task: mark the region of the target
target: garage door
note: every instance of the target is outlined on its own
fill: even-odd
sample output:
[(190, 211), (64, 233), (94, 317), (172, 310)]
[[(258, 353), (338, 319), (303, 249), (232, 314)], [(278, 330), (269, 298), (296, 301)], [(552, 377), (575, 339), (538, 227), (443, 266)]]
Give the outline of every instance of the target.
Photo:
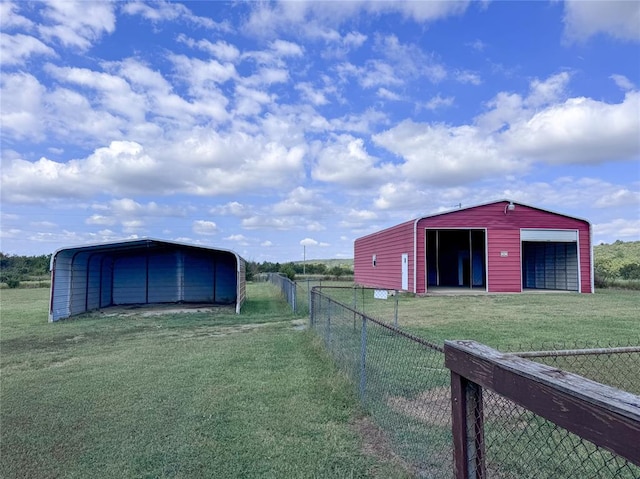
[(578, 291), (579, 287), (578, 274), (577, 231), (563, 230), (530, 229), (521, 231), (522, 249), (522, 257), (523, 287), (527, 289), (537, 289)]

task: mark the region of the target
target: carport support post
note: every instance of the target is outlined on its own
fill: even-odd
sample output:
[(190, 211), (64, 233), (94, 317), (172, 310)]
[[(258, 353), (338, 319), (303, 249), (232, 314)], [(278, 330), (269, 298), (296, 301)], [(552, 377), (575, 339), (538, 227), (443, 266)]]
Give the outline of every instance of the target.
[(366, 384), (366, 354), (367, 332), (367, 323), (366, 316), (362, 315), (361, 345), (360, 370), (360, 382), (359, 387), (360, 398), (363, 404), (365, 400)]

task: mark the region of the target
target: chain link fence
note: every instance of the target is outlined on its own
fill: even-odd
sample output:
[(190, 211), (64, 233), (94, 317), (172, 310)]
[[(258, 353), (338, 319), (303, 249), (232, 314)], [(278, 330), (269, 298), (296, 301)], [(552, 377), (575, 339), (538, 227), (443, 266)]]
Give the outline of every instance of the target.
[(430, 343), (388, 324), (369, 317), (354, 309), (338, 302), (314, 289), (312, 295), (311, 327), (324, 341), (325, 346), (334, 359), (338, 368), (347, 375), (356, 387), (362, 403), (381, 432), (383, 446), (388, 444), (391, 453), (400, 458), (408, 470), (420, 477), (441, 478), (450, 478), (453, 465), (451, 429), (450, 425), (449, 372), (444, 366), (443, 346)]
[[(311, 328), (320, 336), (339, 369), (350, 378), (358, 392), (361, 402), (380, 431), (378, 441), (416, 477), (435, 478), (449, 478), (453, 476), (453, 439), (452, 435), (450, 373), (444, 364), (443, 345), (425, 340), (395, 326), (393, 319), (397, 309), (393, 302), (366, 302), (360, 288), (323, 288), (312, 289), (310, 305)], [(500, 395), (486, 390), (483, 410), (485, 426), (483, 439), (486, 452), (486, 477), (509, 478), (640, 478), (640, 467), (559, 427)], [(561, 350), (553, 349), (515, 353), (522, 357), (575, 373), (636, 394), (640, 383), (640, 347), (624, 347), (571, 351), (567, 343)], [(358, 308), (368, 306), (376, 318)]]
[(597, 445), (520, 406), (514, 402), (492, 391), (484, 390), (484, 445), (485, 449), (487, 477), (529, 479), (556, 479), (613, 478), (640, 479), (640, 467)]

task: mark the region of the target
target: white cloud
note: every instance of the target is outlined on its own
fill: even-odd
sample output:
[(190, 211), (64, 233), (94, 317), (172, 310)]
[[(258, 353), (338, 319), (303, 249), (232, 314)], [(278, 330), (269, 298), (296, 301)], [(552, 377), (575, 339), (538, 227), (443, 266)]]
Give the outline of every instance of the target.
[(98, 72), (83, 68), (59, 67), (49, 64), (44, 67), (53, 78), (63, 82), (94, 90), (98, 96), (97, 101), (101, 107), (115, 114), (127, 117), (132, 120), (144, 121), (146, 110), (146, 99), (143, 95), (133, 92), (127, 81), (119, 76)]
[(115, 4), (108, 2), (88, 2), (76, 0), (52, 0), (44, 4), (42, 14), (47, 23), (39, 26), (39, 32), (44, 38), (57, 40), (65, 46), (75, 47), (81, 50), (87, 50), (105, 34), (113, 33), (115, 29), (115, 16), (114, 12)]
[(618, 87), (624, 91), (630, 91), (635, 89), (635, 86), (625, 75), (614, 74), (609, 77), (616, 83)]
[(465, 44), (478, 52), (481, 52), (485, 50), (487, 46), (488, 45), (479, 39), (477, 39), (471, 42)]
[(245, 217), (250, 216), (251, 212), (251, 208), (236, 201), (228, 203), (224, 205), (217, 206), (210, 209), (210, 214), (215, 215), (230, 215), (238, 217)]
[(555, 104), (538, 112), (527, 121), (514, 124), (505, 135), (507, 150), (524, 157), (534, 158), (549, 163), (587, 164), (602, 163), (608, 161), (638, 159), (640, 155), (640, 114), (640, 92), (629, 92), (621, 104), (610, 104), (587, 98), (572, 98), (563, 103)]
[(157, 0), (150, 4), (140, 1), (134, 1), (124, 4), (122, 8), (123, 12), (130, 15), (139, 15), (148, 20), (155, 23), (163, 22), (167, 22), (179, 19), (183, 19), (194, 24), (205, 28), (229, 32), (231, 29), (227, 22), (216, 22), (210, 18), (194, 15), (187, 7), (182, 4), (163, 0)]
[(349, 135), (341, 135), (324, 145), (317, 155), (317, 160), (312, 170), (312, 176), (315, 180), (342, 185), (352, 188), (369, 188), (374, 187), (394, 172), (393, 166), (388, 164), (379, 164), (379, 160), (367, 153), (363, 140)]
[(29, 19), (19, 14), (18, 12), (20, 8), (18, 4), (10, 1), (6, 1), (1, 3), (0, 4), (0, 30), (5, 31), (15, 28), (21, 28), (29, 30), (34, 27), (34, 23)]
[(292, 229), (299, 225), (295, 218), (289, 217), (277, 218), (265, 213), (264, 215), (256, 215), (248, 218), (244, 218), (241, 223), (242, 227), (246, 229), (265, 229), (288, 230)]
[(603, 192), (600, 197), (597, 198), (594, 204), (595, 207), (614, 207), (634, 205), (638, 207), (638, 212), (640, 215), (640, 191), (631, 191), (625, 187), (608, 192)]
[(640, 219), (633, 219), (617, 218), (604, 223), (597, 223), (593, 225), (594, 237), (594, 244), (598, 244), (602, 241), (609, 243), (619, 239), (622, 240), (637, 240), (640, 236)]
[(616, 0), (610, 0), (605, 2), (599, 1), (566, 0), (564, 4), (565, 8), (565, 14), (564, 18), (565, 28), (564, 34), (567, 42), (580, 42), (585, 41), (590, 37), (599, 33), (603, 33), (622, 40), (640, 41), (640, 3), (636, 1)]
[(327, 202), (322, 196), (311, 190), (303, 187), (298, 187), (291, 191), (286, 199), (280, 202), (275, 204), (270, 208), (274, 215), (288, 216), (317, 216), (322, 212), (327, 213)]
[(401, 101), (402, 97), (399, 95), (383, 87), (379, 88), (376, 94), (379, 97), (386, 100), (395, 101)]
[(10, 136), (18, 140), (26, 139), (41, 140), (44, 135), (44, 129), (42, 99), (46, 91), (34, 76), (24, 73), (3, 73), (0, 77), (0, 88), (2, 92), (0, 96), (0, 122), (2, 126), (2, 137)]
[(315, 246), (319, 245), (319, 242), (317, 240), (310, 238), (306, 238), (300, 241), (300, 245), (305, 246)]
[(215, 222), (204, 220), (197, 220), (193, 222), (192, 229), (194, 233), (201, 235), (214, 235), (218, 232), (218, 228)]
[(307, 82), (303, 82), (296, 85), (295, 88), (301, 92), (304, 99), (317, 106), (321, 105), (325, 105), (329, 103), (327, 99), (322, 90), (315, 89), (311, 83)]
[(193, 48), (197, 48), (211, 54), (219, 60), (226, 62), (236, 62), (240, 57), (240, 52), (237, 47), (222, 40), (218, 40), (217, 42), (213, 43), (208, 40), (195, 40), (190, 38), (183, 34), (180, 34), (177, 38), (177, 40)]
[(551, 76), (543, 81), (535, 78), (530, 85), (530, 92), (524, 102), (527, 107), (533, 108), (537, 108), (550, 105), (557, 102), (565, 97), (566, 87), (570, 80), (571, 76), (568, 72), (563, 72)]
[(371, 222), (376, 220), (380, 217), (375, 211), (367, 210), (358, 210), (352, 208), (344, 215), (340, 225), (345, 228), (358, 228), (371, 223)]
[(373, 201), (373, 206), (379, 210), (383, 211), (388, 210), (394, 210), (411, 211), (417, 209), (424, 211), (426, 205), (433, 206), (433, 195), (419, 186), (415, 181), (405, 180), (404, 181), (390, 182), (383, 184), (377, 191), (377, 195)]
[(299, 45), (295, 43), (279, 39), (274, 41), (270, 45), (271, 50), (279, 57), (300, 57), (304, 55), (304, 48)]
[[(469, 1), (449, 2), (413, 2), (375, 1), (324, 2), (306, 1), (267, 3), (256, 3), (247, 22), (244, 26), (245, 30), (257, 35), (274, 36), (278, 31), (295, 29), (301, 34), (311, 38), (322, 38), (326, 41), (336, 41), (340, 38), (338, 33), (327, 27), (339, 25), (345, 21), (353, 18), (362, 13), (367, 13), (376, 15), (400, 13), (404, 18), (420, 23), (427, 23), (435, 21), (451, 16), (464, 14), (468, 6)], [(303, 30), (298, 27), (304, 25)]]
[(482, 81), (481, 76), (477, 73), (465, 70), (455, 72), (454, 76), (457, 81), (463, 84), (481, 85)]
[[(386, 36), (378, 36), (375, 45), (375, 50), (383, 56), (397, 78), (404, 83), (408, 79), (416, 79), (424, 77), (434, 84), (442, 81), (448, 76), (447, 69), (436, 58), (435, 54), (426, 54), (422, 48), (417, 44), (401, 42), (396, 35), (390, 35)], [(391, 74), (380, 68), (372, 70), (372, 75), (384, 72), (390, 78)], [(369, 63), (375, 66), (377, 63)]]
[(55, 51), (34, 37), (27, 35), (19, 34), (13, 35), (9, 35), (5, 33), (0, 33), (0, 56), (3, 65), (19, 65), (24, 63), (31, 57), (36, 55), (49, 56), (56, 56)]
[(117, 220), (113, 217), (106, 216), (97, 214), (94, 214), (85, 220), (86, 223), (92, 225), (106, 225), (111, 226), (116, 224)]
[(410, 120), (406, 120), (392, 128), (373, 136), (374, 142), (404, 159), (404, 163), (399, 168), (406, 178), (410, 178), (414, 181), (435, 185), (453, 185), (477, 180), (489, 176), (523, 170), (523, 165), (503, 155), (495, 140), (472, 126), (461, 126), (457, 127), (416, 123)]
[(241, 245), (245, 246), (249, 244), (248, 239), (247, 237), (241, 234), (234, 234), (223, 238), (224, 240), (236, 242), (240, 244)]
[(453, 97), (443, 97), (438, 94), (434, 97), (433, 97), (428, 101), (424, 104), (424, 108), (430, 110), (434, 110), (445, 107), (449, 107), (454, 104), (455, 98)]
[(337, 66), (338, 75), (345, 80), (351, 77), (355, 78), (363, 88), (372, 88), (383, 85), (388, 86), (395, 86), (402, 85), (404, 81), (391, 64), (378, 60), (368, 60), (363, 67), (359, 67), (350, 63), (343, 63)]

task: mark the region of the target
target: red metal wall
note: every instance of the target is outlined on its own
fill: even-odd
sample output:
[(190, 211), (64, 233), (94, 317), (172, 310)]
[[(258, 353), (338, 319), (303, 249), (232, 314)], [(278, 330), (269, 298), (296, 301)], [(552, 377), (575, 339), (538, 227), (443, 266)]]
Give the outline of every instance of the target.
[[(578, 230), (580, 290), (584, 293), (591, 293), (591, 251), (589, 222), (515, 203), (515, 210), (504, 212), (508, 202), (498, 202), (420, 219), (417, 225), (417, 252), (416, 293), (425, 293), (425, 228), (439, 229), (450, 228), (486, 229), (488, 285), (488, 292), (520, 292), (522, 288), (520, 228), (567, 229)], [(355, 243), (354, 261), (355, 279), (357, 284), (400, 290), (401, 280), (401, 253), (409, 253), (409, 290), (413, 292), (413, 271), (414, 267), (413, 240), (414, 221), (410, 221), (388, 229), (357, 239)], [(378, 266), (372, 268), (371, 255), (376, 253)]]
[[(407, 253), (409, 257), (409, 290), (413, 291), (414, 247), (414, 221), (409, 221), (382, 231), (357, 239), (354, 246), (354, 278), (356, 283), (364, 286), (400, 290), (402, 277), (401, 261), (403, 253)], [(376, 266), (372, 266), (372, 257), (375, 253), (376, 257)]]

